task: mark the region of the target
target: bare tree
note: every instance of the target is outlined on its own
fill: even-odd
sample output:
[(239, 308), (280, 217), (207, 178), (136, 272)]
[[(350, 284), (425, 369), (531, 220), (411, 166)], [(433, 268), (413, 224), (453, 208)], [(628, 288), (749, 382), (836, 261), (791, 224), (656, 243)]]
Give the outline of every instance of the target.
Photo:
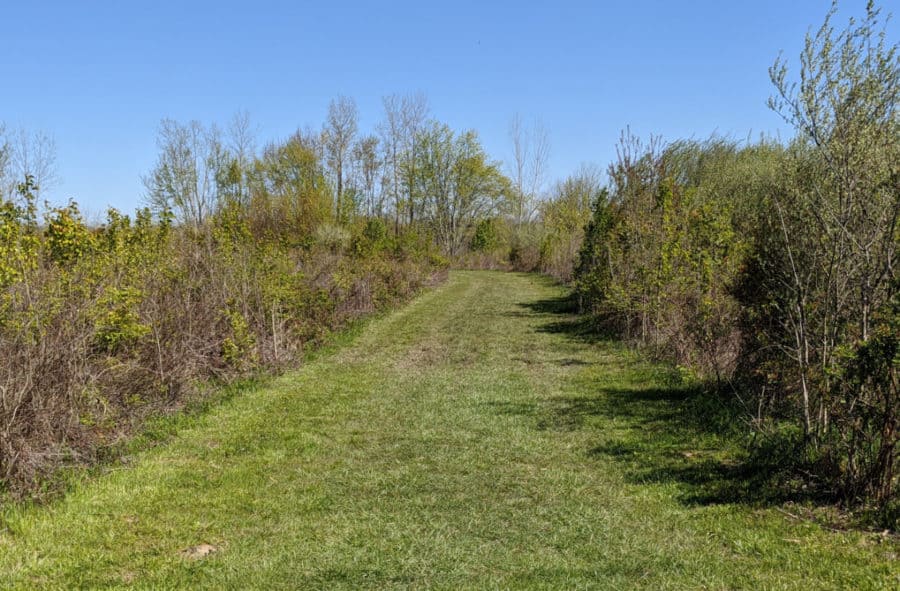
[(358, 129), (358, 111), (355, 101), (350, 97), (340, 96), (330, 102), (328, 115), (325, 127), (322, 134), (327, 164), (333, 175), (336, 183), (335, 206), (336, 216), (340, 219), (344, 212), (344, 205), (343, 200), (344, 194), (345, 166)]
[[(418, 159), (416, 151), (419, 144), (418, 139), (421, 133), (425, 130), (428, 118), (429, 108), (425, 95), (421, 93), (404, 96), (402, 116), (405, 144), (404, 158), (406, 166), (414, 168)], [(420, 211), (425, 205), (418, 199), (413, 185), (407, 186), (408, 224), (414, 223), (417, 207)]]
[(14, 183), (11, 168), (11, 148), (6, 133), (6, 126), (0, 121), (0, 200), (7, 200), (13, 195)]
[(230, 175), (231, 179), (237, 182), (236, 192), (241, 202), (246, 204), (249, 199), (249, 188), (248, 175), (256, 153), (256, 129), (251, 123), (250, 116), (247, 111), (238, 111), (233, 117), (227, 129), (227, 148), (232, 159)]
[(399, 232), (400, 204), (400, 179), (399, 160), (401, 151), (402, 133), (400, 98), (397, 94), (381, 98), (385, 114), (385, 119), (378, 127), (382, 139), (382, 143), (385, 154), (385, 183), (392, 198), (395, 221), (395, 232)]
[(366, 214), (370, 216), (381, 216), (383, 208), (383, 194), (377, 193), (383, 162), (382, 154), (379, 149), (379, 140), (377, 136), (370, 135), (362, 138), (354, 144), (352, 152), (354, 168), (354, 175), (365, 204)]
[(40, 197), (48, 190), (56, 186), (59, 181), (56, 159), (56, 143), (51, 136), (41, 131), (29, 132), (21, 128), (13, 133), (7, 144), (8, 174), (13, 188), (29, 175), (34, 179), (35, 187), (35, 197)]
[(517, 224), (526, 223), (532, 219), (537, 210), (537, 201), (545, 180), (550, 151), (549, 133), (539, 121), (535, 121), (530, 128), (525, 126), (520, 115), (516, 114), (510, 122), (509, 135), (513, 149), (513, 159), (510, 174), (513, 184), (514, 196), (512, 205), (513, 209), (512, 213)]
[(156, 166), (150, 173), (142, 179), (147, 190), (147, 200), (156, 211), (173, 210), (181, 221), (199, 227), (214, 212), (218, 202), (221, 174), (228, 161), (228, 153), (222, 142), (221, 133), (216, 126), (206, 127), (198, 121), (182, 124), (170, 119), (164, 119), (161, 123), (157, 142), (160, 152)]
[(415, 203), (414, 186), (403, 182), (404, 176), (400, 173), (403, 168), (410, 168), (415, 162), (416, 137), (423, 129), (429, 113), (427, 97), (422, 93), (405, 95), (391, 95), (382, 98), (385, 112), (385, 119), (379, 127), (385, 154), (385, 178), (393, 203), (395, 218), (395, 231), (399, 231), (399, 226), (404, 210), (409, 224), (414, 220), (416, 207)]

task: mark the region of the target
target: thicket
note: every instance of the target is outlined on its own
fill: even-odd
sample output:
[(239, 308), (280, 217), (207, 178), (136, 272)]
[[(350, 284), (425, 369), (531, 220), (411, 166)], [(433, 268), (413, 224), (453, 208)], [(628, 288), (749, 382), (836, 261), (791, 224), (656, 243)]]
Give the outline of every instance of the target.
[[(334, 194), (324, 166), (311, 148), (294, 138), (241, 161), (233, 151), (221, 150), (218, 160), (198, 159), (197, 145), (166, 141), (151, 181), (153, 209), (140, 209), (132, 217), (110, 209), (103, 224), (87, 225), (76, 203), (39, 210), (34, 179), (26, 176), (13, 197), (0, 204), (0, 484), (10, 495), (31, 494), (60, 466), (91, 463), (107, 448), (131, 434), (147, 416), (174, 409), (203, 391), (203, 383), (226, 381), (264, 368), (276, 369), (298, 362), (301, 352), (350, 320), (408, 298), (445, 266), (430, 240), (409, 227), (389, 232), (384, 218), (358, 215), (341, 219), (333, 207)], [(204, 182), (210, 182), (212, 199), (203, 200)], [(172, 123), (169, 130), (181, 141), (183, 129)], [(197, 172), (208, 165), (209, 178)]]
[[(532, 208), (540, 177), (533, 173), (526, 197), (524, 164), (515, 184), (484, 150), (475, 131), (458, 132), (431, 118), (423, 95), (384, 97), (384, 119), (371, 134), (360, 133), (356, 103), (346, 96), (332, 100), (322, 130), (307, 129), (257, 150), (249, 116), (239, 113), (225, 129), (195, 121), (162, 120), (158, 133), (158, 161), (143, 179), (147, 206), (130, 217), (112, 209), (103, 223), (87, 224), (75, 202), (59, 207), (39, 203), (41, 182), (54, 180), (52, 140), (24, 132), (8, 137), (0, 124), (0, 466), (0, 485), (15, 493), (29, 491), (57, 466), (91, 462), (103, 449), (127, 436), (149, 414), (180, 405), (208, 378), (224, 380), (263, 368), (277, 368), (296, 361), (301, 349), (349, 320), (407, 297), (447, 265), (508, 268), (511, 251), (559, 266), (568, 277), (577, 243), (569, 234), (588, 218), (590, 195), (566, 184), (566, 198), (545, 207), (556, 231), (544, 232)], [(567, 202), (578, 202), (579, 213), (569, 212)], [(537, 237), (533, 245), (521, 237)]]
[(592, 205), (606, 193), (599, 171), (584, 166), (581, 170), (554, 184), (546, 196), (537, 203), (533, 216), (521, 223), (512, 214), (517, 202), (515, 187), (511, 188), (496, 215), (480, 219), (474, 224), (467, 249), (453, 259), (456, 265), (469, 268), (500, 269), (543, 273), (563, 282), (571, 282), (584, 236), (584, 228), (591, 219)]
[(626, 133), (620, 143), (617, 161), (610, 166), (608, 192), (595, 202), (573, 282), (580, 304), (608, 327), (734, 392), (744, 404), (756, 430), (794, 438), (799, 453), (820, 485), (838, 494), (848, 505), (873, 504), (890, 519), (897, 499), (897, 448), (900, 437), (900, 273), (897, 264), (900, 211), (900, 63), (897, 44), (888, 44), (878, 9), (870, 3), (864, 18), (837, 32), (831, 24), (833, 11), (819, 31), (808, 36), (800, 62), (799, 82), (793, 83), (782, 59), (769, 71), (776, 90), (770, 105), (798, 130), (796, 138), (786, 145), (768, 140), (744, 144), (716, 138), (705, 141), (643, 142)]

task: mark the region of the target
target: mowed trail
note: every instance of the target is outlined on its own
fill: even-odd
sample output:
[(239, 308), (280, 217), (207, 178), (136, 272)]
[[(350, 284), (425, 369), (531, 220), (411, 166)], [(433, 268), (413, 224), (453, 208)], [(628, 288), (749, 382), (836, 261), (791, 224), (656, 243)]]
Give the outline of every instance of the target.
[(181, 430), (173, 439), (93, 478), (50, 506), (8, 511), (0, 538), (0, 588), (279, 589), (753, 589), (900, 588), (893, 543), (866, 533), (833, 533), (809, 522), (791, 520), (773, 508), (697, 494), (704, 462), (719, 462), (717, 433), (685, 428), (678, 412), (689, 398), (667, 385), (665, 372), (610, 342), (592, 342), (576, 330), (578, 319), (564, 309), (565, 290), (538, 276), (484, 272), (453, 272), (446, 284), (421, 296), (405, 308), (367, 323), (350, 343), (258, 388), (239, 394)]

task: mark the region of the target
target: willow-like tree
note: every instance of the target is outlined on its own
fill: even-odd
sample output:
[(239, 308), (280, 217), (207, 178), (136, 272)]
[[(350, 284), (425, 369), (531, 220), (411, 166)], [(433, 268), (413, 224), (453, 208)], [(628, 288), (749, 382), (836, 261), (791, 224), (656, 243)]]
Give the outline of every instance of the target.
[(780, 325), (785, 333), (774, 341), (783, 345), (795, 363), (804, 430), (814, 445), (825, 438), (834, 440), (846, 478), (846, 489), (851, 495), (872, 494), (883, 499), (890, 495), (896, 444), (900, 441), (897, 359), (884, 365), (895, 377), (885, 380), (861, 379), (847, 380), (843, 367), (852, 366), (862, 353), (872, 351), (869, 343), (890, 308), (898, 283), (897, 255), (900, 250), (900, 116), (900, 44), (888, 43), (879, 8), (869, 1), (864, 18), (837, 32), (832, 24), (834, 6), (818, 32), (808, 35), (800, 60), (799, 82), (791, 81), (785, 61), (778, 59), (770, 72), (776, 91), (769, 104), (799, 131), (793, 151), (795, 177), (785, 191), (772, 195), (772, 214), (769, 219), (775, 243), (762, 258), (762, 280), (768, 282), (772, 302), (781, 303)]

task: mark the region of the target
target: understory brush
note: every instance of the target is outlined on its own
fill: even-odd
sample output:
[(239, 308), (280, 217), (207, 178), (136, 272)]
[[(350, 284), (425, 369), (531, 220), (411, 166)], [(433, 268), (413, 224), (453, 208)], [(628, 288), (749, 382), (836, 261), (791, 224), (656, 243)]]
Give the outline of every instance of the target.
[(406, 300), (429, 281), (443, 265), (426, 242), (414, 237), (385, 236), (375, 222), (348, 226), (346, 245), (315, 238), (298, 243), (283, 236), (254, 234), (252, 218), (244, 207), (224, 207), (204, 225), (175, 225), (167, 212), (157, 217), (144, 209), (131, 218), (112, 209), (102, 227), (87, 227), (75, 203), (49, 210), (39, 224), (30, 184), (20, 187), (20, 206), (9, 201), (0, 212), (0, 486), (11, 496), (36, 495), (47, 476), (59, 467), (90, 464), (108, 448), (131, 436), (147, 417), (180, 408), (209, 379), (221, 384), (263, 370), (277, 370), (296, 363), (302, 352), (352, 320)]

